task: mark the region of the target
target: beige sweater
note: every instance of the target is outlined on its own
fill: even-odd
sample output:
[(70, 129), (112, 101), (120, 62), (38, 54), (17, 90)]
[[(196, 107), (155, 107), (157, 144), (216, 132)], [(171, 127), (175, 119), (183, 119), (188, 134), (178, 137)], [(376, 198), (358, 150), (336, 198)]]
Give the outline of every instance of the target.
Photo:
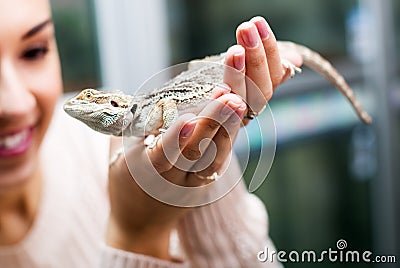
[[(79, 122), (65, 115), (59, 105), (41, 151), (44, 179), (40, 208), (33, 226), (25, 238), (17, 244), (0, 248), (0, 268), (13, 267), (116, 267), (166, 268), (179, 267), (281, 267), (278, 263), (258, 263), (256, 254), (268, 244), (273, 247), (267, 235), (267, 216), (263, 204), (253, 195), (248, 194), (243, 184), (239, 184), (236, 188), (223, 198), (210, 205), (195, 209), (181, 221), (177, 230), (179, 239), (171, 239), (171, 252), (178, 246), (183, 252), (185, 262), (181, 264), (173, 263), (151, 257), (115, 249), (105, 245), (104, 240), (109, 208), (107, 195), (108, 149), (109, 138), (90, 129)], [(226, 176), (240, 172), (238, 165), (234, 164)]]

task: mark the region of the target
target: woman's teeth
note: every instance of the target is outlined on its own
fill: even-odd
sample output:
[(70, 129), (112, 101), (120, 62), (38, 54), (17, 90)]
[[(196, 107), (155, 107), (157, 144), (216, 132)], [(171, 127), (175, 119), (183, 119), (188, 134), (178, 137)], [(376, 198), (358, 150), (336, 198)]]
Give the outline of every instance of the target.
[(22, 144), (25, 141), (29, 134), (29, 129), (25, 129), (17, 133), (11, 134), (13, 135), (8, 135), (0, 138), (0, 148), (7, 149), (11, 149), (16, 148)]

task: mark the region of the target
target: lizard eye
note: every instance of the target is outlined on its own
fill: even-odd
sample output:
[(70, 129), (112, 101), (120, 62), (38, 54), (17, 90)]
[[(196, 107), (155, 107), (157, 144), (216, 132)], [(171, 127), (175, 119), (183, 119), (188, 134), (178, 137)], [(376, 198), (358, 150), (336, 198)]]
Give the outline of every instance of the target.
[(119, 107), (118, 103), (117, 102), (112, 100), (110, 103), (113, 107)]
[(87, 99), (88, 98), (92, 97), (92, 93), (91, 92), (87, 92), (86, 95)]

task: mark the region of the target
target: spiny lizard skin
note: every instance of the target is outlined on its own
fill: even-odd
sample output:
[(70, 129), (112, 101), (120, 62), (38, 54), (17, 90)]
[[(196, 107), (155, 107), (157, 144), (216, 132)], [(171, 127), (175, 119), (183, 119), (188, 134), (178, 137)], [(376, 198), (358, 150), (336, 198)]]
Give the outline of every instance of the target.
[[(181, 113), (189, 112), (197, 114), (210, 100), (211, 93), (215, 87), (223, 83), (224, 62), (225, 54), (221, 54), (217, 56), (208, 57), (201, 61), (192, 61), (187, 71), (183, 72), (172, 79), (159, 88), (147, 94), (133, 96), (117, 92), (109, 92), (86, 89), (65, 103), (64, 110), (73, 117), (83, 122), (96, 131), (117, 136), (139, 136), (156, 135), (160, 133), (160, 129), (167, 129)], [(348, 100), (361, 120), (367, 124), (373, 123), (371, 117), (364, 111), (354, 95), (353, 91), (345, 80), (331, 64), (317, 53), (304, 46), (289, 42), (278, 41), (278, 47), (296, 51), (302, 56), (304, 65), (318, 72), (330, 81)], [(291, 70), (291, 75), (302, 70), (285, 61), (285, 66)]]

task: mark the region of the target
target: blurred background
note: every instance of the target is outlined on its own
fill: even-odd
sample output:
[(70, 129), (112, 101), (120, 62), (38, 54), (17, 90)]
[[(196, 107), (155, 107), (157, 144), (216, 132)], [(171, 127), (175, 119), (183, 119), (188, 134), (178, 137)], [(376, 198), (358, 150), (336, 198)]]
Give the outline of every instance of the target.
[[(54, 17), (66, 91), (73, 91), (88, 87), (116, 88), (132, 93), (149, 77), (167, 66), (224, 51), (235, 42), (235, 30), (239, 23), (256, 15), (265, 16), (279, 40), (289, 40), (309, 46), (330, 60), (346, 78), (367, 110), (372, 114), (375, 121), (372, 126), (364, 126), (357, 118), (343, 97), (319, 75), (306, 69), (303, 73), (279, 88), (270, 103), (277, 127), (277, 148), (274, 163), (267, 179), (255, 193), (266, 203), (270, 218), (270, 234), (279, 250), (314, 250), (318, 252), (331, 248), (336, 249), (336, 240), (343, 239), (347, 240), (349, 250), (370, 250), (377, 255), (397, 255), (397, 264), (372, 265), (376, 267), (399, 267), (400, 221), (400, 167), (400, 85), (399, 81), (400, 19), (400, 1), (380, 0), (342, 0), (330, 1), (308, 0), (304, 1), (274, 0), (225, 1), (219, 0), (186, 1), (182, 0), (123, 0), (116, 2), (104, 0), (52, 0)], [(362, 263), (325, 263), (313, 264), (317, 267), (367, 267)], [(252, 177), (251, 169), (258, 160), (255, 156), (245, 174), (247, 181)], [(310, 267), (311, 263), (287, 263), (285, 267)], [(241, 149), (238, 145), (236, 150), (240, 156)], [(259, 141), (252, 141), (256, 147)]]

